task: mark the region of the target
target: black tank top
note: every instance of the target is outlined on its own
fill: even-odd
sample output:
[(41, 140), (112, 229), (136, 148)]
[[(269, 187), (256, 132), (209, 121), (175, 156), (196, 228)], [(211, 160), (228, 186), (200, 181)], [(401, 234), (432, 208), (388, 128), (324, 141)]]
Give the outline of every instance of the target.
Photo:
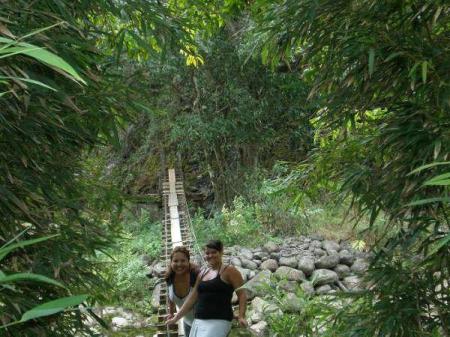
[(234, 290), (232, 285), (225, 283), (221, 278), (219, 272), (216, 277), (213, 279), (205, 281), (200, 281), (198, 287), (198, 297), (195, 312), (195, 318), (202, 319), (221, 319), (230, 321), (233, 319), (233, 315), (231, 302), (232, 296)]

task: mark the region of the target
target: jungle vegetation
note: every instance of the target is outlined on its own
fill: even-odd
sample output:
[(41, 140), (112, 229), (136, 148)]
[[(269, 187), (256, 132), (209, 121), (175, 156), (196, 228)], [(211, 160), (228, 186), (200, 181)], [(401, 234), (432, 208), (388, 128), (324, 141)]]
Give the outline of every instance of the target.
[[(259, 226), (275, 237), (289, 233), (313, 206), (346, 205), (349, 216), (341, 218), (359, 230), (358, 221), (367, 221), (362, 236), (374, 256), (367, 278), (371, 288), (348, 299), (348, 306), (327, 316), (328, 336), (388, 336), (397, 337), (450, 336), (450, 231), (449, 214), (450, 157), (450, 5), (444, 0), (275, 0), (180, 0), (176, 1), (120, 0), (83, 1), (49, 0), (40, 1), (0, 0), (0, 289), (0, 335), (17, 337), (93, 335), (82, 322), (90, 310), (64, 310), (82, 303), (85, 307), (110, 300), (117, 291), (103, 260), (127, 234), (155, 233), (123, 224), (138, 204), (154, 203), (162, 165), (174, 165), (183, 170), (197, 215), (226, 232), (226, 219), (235, 212), (245, 215), (241, 231), (230, 234), (230, 242)], [(144, 247), (135, 244), (129, 254)]]

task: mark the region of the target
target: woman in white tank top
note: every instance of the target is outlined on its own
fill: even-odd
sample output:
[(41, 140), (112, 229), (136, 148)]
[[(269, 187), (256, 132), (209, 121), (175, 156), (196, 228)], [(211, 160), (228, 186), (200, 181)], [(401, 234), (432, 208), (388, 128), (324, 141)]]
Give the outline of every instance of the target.
[[(168, 306), (168, 319), (172, 318), (179, 309), (184, 303), (186, 299), (191, 292), (196, 280), (199, 271), (197, 266), (191, 263), (190, 262), (190, 254), (188, 248), (181, 246), (177, 246), (172, 252), (170, 258), (170, 263), (166, 272), (165, 279), (168, 286), (168, 295), (169, 299)], [(191, 309), (184, 317), (183, 321), (185, 336), (188, 337), (189, 335), (193, 320), (193, 313)]]

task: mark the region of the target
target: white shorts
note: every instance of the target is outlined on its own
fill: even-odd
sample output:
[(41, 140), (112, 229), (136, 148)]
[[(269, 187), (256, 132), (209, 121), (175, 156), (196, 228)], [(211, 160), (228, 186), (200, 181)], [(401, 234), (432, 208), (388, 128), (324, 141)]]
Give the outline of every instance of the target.
[(226, 320), (216, 319), (194, 319), (189, 337), (226, 337), (231, 329), (231, 322)]

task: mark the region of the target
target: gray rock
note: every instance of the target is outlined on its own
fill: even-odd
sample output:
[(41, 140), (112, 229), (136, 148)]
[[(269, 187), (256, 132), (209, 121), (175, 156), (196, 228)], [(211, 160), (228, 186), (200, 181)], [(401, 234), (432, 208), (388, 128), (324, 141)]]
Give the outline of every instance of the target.
[(279, 250), (279, 246), (273, 242), (266, 242), (268, 243), (264, 244), (263, 249), (269, 253), (278, 252)]
[(351, 267), (351, 271), (355, 273), (356, 274), (362, 274), (368, 270), (369, 265), (368, 261), (364, 259), (359, 258), (355, 260), (355, 261)]
[(256, 297), (252, 300), (251, 305), (252, 303), (252, 308), (254, 311), (263, 313), (264, 315), (275, 314), (280, 314), (282, 313), (279, 307), (272, 303), (270, 303), (266, 301), (259, 297)]
[(243, 267), (250, 270), (254, 270), (258, 268), (258, 265), (253, 261), (245, 258), (241, 258), (242, 266)]
[(130, 324), (130, 323), (126, 318), (120, 317), (113, 317), (111, 321), (112, 326), (114, 326), (120, 328), (128, 327)]
[(242, 267), (242, 263), (241, 260), (237, 257), (231, 257), (230, 262), (233, 265), (238, 267)]
[(250, 270), (248, 276), (249, 279), (251, 279), (255, 277), (257, 272), (256, 270)]
[(262, 313), (257, 311), (253, 311), (253, 309), (249, 314), (248, 316), (250, 319), (252, 323), (256, 323), (262, 321), (263, 319), (264, 318)]
[(284, 278), (291, 281), (295, 281), (299, 282), (300, 281), (305, 280), (305, 276), (302, 271), (286, 266), (281, 266), (276, 270), (275, 275), (279, 278)]
[(153, 266), (153, 270), (154, 276), (158, 277), (162, 277), (165, 274), (166, 270), (165, 263), (163, 262), (158, 262)]
[(282, 307), (283, 311), (290, 312), (297, 312), (301, 311), (302, 307), (302, 303), (301, 301), (294, 293), (288, 292), (282, 301)]
[(270, 258), (274, 259), (278, 261), (278, 260), (280, 257), (280, 253), (278, 252), (271, 252), (269, 256), (270, 256)]
[(144, 264), (148, 266), (150, 266), (152, 262), (152, 258), (148, 255), (147, 254), (143, 254), (142, 256), (141, 254), (141, 259)]
[(254, 333), (257, 337), (267, 337), (269, 333), (268, 330), (268, 326), (267, 322), (261, 320), (261, 321), (257, 323), (250, 326), (250, 328)]
[(265, 258), (267, 258), (269, 256), (267, 252), (261, 251), (257, 251), (259, 252), (254, 252), (254, 254), (253, 254), (255, 259), (262, 260)]
[(240, 251), (240, 252), (239, 256), (240, 254), (241, 259), (244, 258), (250, 260), (254, 259), (253, 258), (253, 254), (251, 250), (246, 248), (242, 248)]
[(323, 241), (323, 239), (324, 239), (322, 235), (318, 234), (314, 234), (310, 235), (310, 238), (313, 240), (319, 241)]
[(295, 292), (298, 285), (299, 284), (295, 281), (291, 281), (284, 279), (279, 281), (278, 286), (284, 290), (288, 292)]
[(349, 267), (346, 265), (342, 264), (338, 264), (334, 269), (334, 270), (338, 275), (339, 279), (342, 279), (349, 275), (351, 272), (350, 267)]
[(159, 299), (160, 299), (161, 285), (159, 282), (154, 288), (152, 294), (151, 300), (150, 303), (153, 310), (154, 311), (158, 310), (159, 306), (160, 306)]
[(269, 259), (261, 263), (260, 268), (262, 270), (270, 270), (271, 272), (275, 272), (278, 268), (279, 267), (277, 261), (273, 259)]
[(301, 244), (297, 246), (297, 249), (303, 251), (308, 250), (309, 246), (309, 244), (305, 243), (307, 244)]
[(355, 256), (347, 250), (341, 250), (339, 253), (340, 259), (340, 263), (345, 265), (350, 266), (354, 263), (355, 259)]
[(322, 248), (322, 242), (317, 240), (313, 240), (312, 242), (311, 240), (310, 247), (318, 248)]
[(236, 268), (241, 274), (244, 281), (250, 280), (249, 279), (249, 274), (250, 270), (240, 267), (236, 267)]
[(280, 257), (279, 262), (280, 265), (283, 266), (287, 266), (293, 268), (297, 267), (298, 263), (298, 262), (295, 256), (290, 256), (288, 257)]
[(271, 278), (272, 273), (268, 270), (263, 270), (245, 284), (244, 287), (246, 289), (251, 293), (259, 295), (263, 295), (267, 292), (266, 289), (272, 285)]
[(325, 269), (318, 269), (313, 272), (312, 276), (313, 284), (316, 286), (320, 286), (322, 285), (336, 282), (339, 279), (337, 273), (331, 270)]
[(340, 250), (340, 246), (337, 242), (329, 240), (324, 240), (322, 243), (322, 248), (326, 250), (327, 251), (336, 251), (336, 252)]
[(326, 284), (321, 286), (320, 286), (316, 288), (316, 293), (319, 294), (324, 294), (329, 293), (332, 289), (330, 285)]
[(297, 268), (303, 272), (304, 274), (308, 276), (311, 275), (315, 268), (315, 264), (313, 258), (305, 256), (300, 258), (298, 264)]
[(314, 255), (318, 257), (325, 256), (327, 254), (323, 249), (319, 248), (315, 248), (314, 251)]
[(344, 285), (348, 290), (353, 291), (360, 290), (361, 288), (361, 279), (357, 276), (347, 276), (342, 281)]
[(315, 291), (314, 287), (311, 282), (306, 281), (301, 284), (301, 288), (304, 292), (305, 294), (312, 295), (316, 292)]
[(316, 268), (321, 269), (332, 269), (337, 266), (340, 260), (339, 254), (338, 256), (337, 254), (335, 255), (323, 256), (316, 261), (315, 264)]

